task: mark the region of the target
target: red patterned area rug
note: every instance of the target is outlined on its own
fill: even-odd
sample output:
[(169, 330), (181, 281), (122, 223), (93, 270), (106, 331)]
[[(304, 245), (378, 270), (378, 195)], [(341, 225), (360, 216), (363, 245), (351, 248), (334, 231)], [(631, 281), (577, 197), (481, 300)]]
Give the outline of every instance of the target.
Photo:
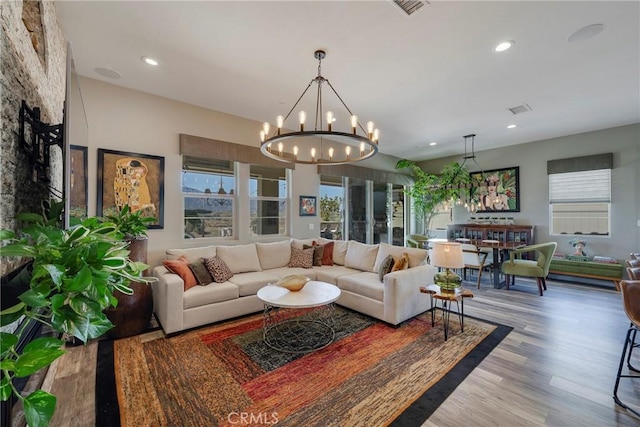
[(509, 332), (512, 328), (466, 317), (462, 334), (458, 321), (451, 315), (450, 338), (445, 342), (441, 322), (431, 327), (431, 314), (427, 312), (395, 327), (347, 309), (336, 307), (334, 317), (335, 341), (325, 348), (302, 355), (275, 351), (263, 342), (262, 315), (255, 315), (193, 330), (176, 336), (145, 341), (144, 335), (100, 343), (97, 373), (96, 400), (96, 421), (99, 426), (224, 426), (251, 425), (314, 426), (353, 426), (418, 425), (425, 421), (456, 387)]

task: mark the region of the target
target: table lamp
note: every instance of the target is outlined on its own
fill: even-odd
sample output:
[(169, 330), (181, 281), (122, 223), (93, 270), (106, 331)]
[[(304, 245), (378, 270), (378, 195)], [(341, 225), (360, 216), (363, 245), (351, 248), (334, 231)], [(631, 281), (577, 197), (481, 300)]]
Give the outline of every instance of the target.
[(456, 288), (461, 286), (462, 278), (450, 269), (464, 268), (464, 258), (461, 244), (452, 242), (437, 242), (434, 246), (431, 256), (431, 265), (446, 269), (434, 275), (434, 283), (439, 286), (442, 292), (454, 292)]

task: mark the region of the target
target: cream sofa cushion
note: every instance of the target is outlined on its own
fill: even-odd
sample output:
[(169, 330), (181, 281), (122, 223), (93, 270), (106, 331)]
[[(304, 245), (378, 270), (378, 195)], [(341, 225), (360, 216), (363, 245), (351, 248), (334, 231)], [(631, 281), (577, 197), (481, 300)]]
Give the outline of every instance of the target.
[(380, 282), (377, 274), (369, 272), (361, 272), (361, 273), (343, 276), (337, 278), (337, 285), (341, 290), (348, 291), (377, 301), (384, 302), (384, 285)]
[(225, 301), (236, 299), (240, 297), (238, 286), (227, 281), (222, 283), (214, 283), (204, 286), (197, 286), (186, 291), (183, 296), (183, 308), (187, 309), (204, 306), (215, 303)]
[(355, 241), (349, 241), (344, 265), (349, 268), (352, 268), (360, 270), (374, 272), (373, 268), (375, 263), (379, 245), (371, 245), (365, 244)]
[(174, 260), (178, 259), (182, 256), (186, 257), (190, 263), (195, 261), (199, 261), (203, 258), (210, 258), (216, 256), (216, 248), (215, 244), (210, 246), (191, 248), (169, 249), (166, 250), (166, 259), (170, 260)]
[(413, 268), (426, 262), (428, 251), (424, 249), (393, 246), (386, 243), (380, 243), (380, 246), (376, 258), (373, 271), (378, 272), (381, 264), (382, 264), (388, 255), (392, 255), (396, 262), (406, 251), (409, 257), (409, 268)]
[(234, 274), (246, 272), (252, 272), (261, 271), (261, 268), (255, 243), (253, 244), (230, 246), (217, 246), (217, 255), (224, 261)]
[(258, 290), (270, 283), (275, 283), (279, 278), (266, 272), (247, 272), (249, 273), (238, 274), (229, 279), (229, 282), (235, 284), (238, 288), (240, 297), (254, 295), (258, 292)]
[(291, 255), (291, 245), (289, 241), (281, 241), (283, 242), (265, 243), (256, 243), (256, 247), (261, 267), (264, 270), (276, 268), (285, 267), (288, 265)]

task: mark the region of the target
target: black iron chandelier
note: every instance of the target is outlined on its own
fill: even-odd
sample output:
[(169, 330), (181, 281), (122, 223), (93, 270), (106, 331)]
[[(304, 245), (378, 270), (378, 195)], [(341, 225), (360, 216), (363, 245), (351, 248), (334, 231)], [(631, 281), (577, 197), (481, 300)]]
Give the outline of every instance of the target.
[[(275, 129), (273, 131), (269, 122), (265, 122), (260, 132), (261, 144), (261, 150), (264, 155), (273, 159), (290, 163), (315, 164), (342, 164), (360, 161), (371, 157), (377, 153), (378, 147), (379, 130), (375, 128), (373, 122), (369, 121), (365, 129), (358, 121), (358, 117), (354, 115), (328, 80), (321, 75), (321, 63), (327, 53), (322, 50), (316, 50), (313, 55), (318, 61), (318, 75), (310, 82), (286, 116), (277, 116)], [(317, 83), (317, 92), (315, 106), (315, 121), (313, 129), (305, 130), (306, 113), (302, 110), (298, 112), (299, 124), (299, 131), (286, 132), (283, 127), (313, 83)], [(350, 123), (350, 132), (334, 130), (334, 124), (338, 119), (332, 111), (323, 111), (322, 86), (325, 82), (331, 89), (346, 111), (345, 118), (344, 123)]]

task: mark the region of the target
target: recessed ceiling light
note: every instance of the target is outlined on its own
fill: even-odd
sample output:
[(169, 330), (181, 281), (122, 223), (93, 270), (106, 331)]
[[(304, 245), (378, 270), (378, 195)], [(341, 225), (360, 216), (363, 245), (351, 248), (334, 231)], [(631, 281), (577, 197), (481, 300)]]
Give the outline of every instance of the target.
[(517, 127), (517, 125), (513, 124), (511, 124), (507, 126), (508, 129), (512, 129)]
[(430, 146), (434, 146), (437, 145), (437, 142), (430, 142), (429, 144)]
[(122, 75), (118, 72), (112, 69), (104, 67), (98, 67), (94, 68), (94, 70), (97, 74), (101, 75), (101, 76), (113, 79), (121, 79)]
[(604, 24), (592, 24), (581, 28), (569, 36), (568, 41), (569, 43), (584, 41), (590, 39), (604, 30), (605, 26)]
[(156, 59), (149, 57), (146, 56), (141, 59), (147, 64), (153, 66), (158, 66), (159, 64), (159, 63)]
[(516, 43), (513, 41), (504, 41), (500, 43), (494, 48), (495, 53), (496, 52), (501, 52), (505, 51), (513, 46)]

